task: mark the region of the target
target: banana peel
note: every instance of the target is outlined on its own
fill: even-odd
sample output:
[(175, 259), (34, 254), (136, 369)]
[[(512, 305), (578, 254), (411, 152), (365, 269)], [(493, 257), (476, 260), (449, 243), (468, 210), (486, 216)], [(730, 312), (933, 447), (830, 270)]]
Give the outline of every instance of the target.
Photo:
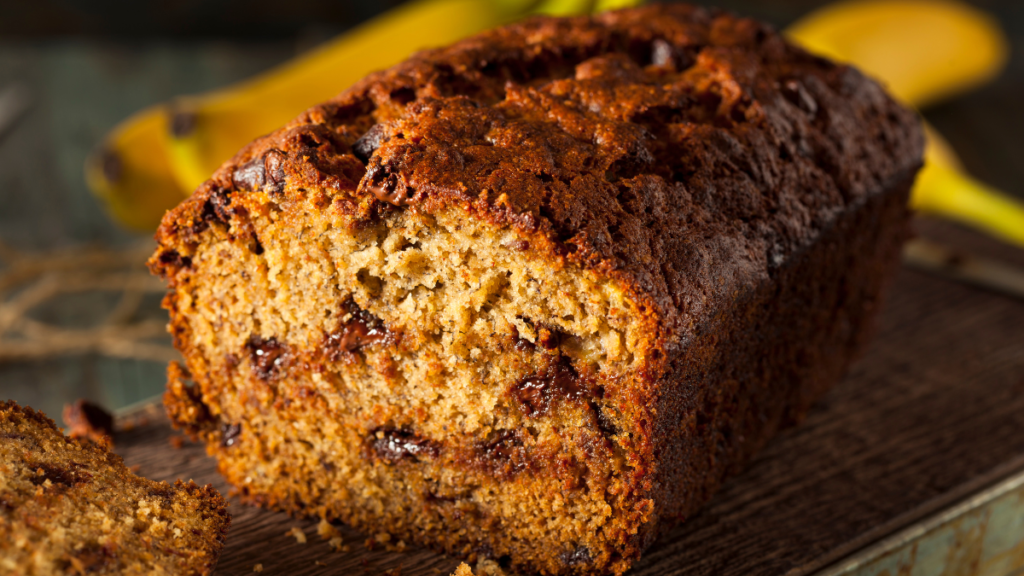
[(221, 90), (199, 96), (185, 97), (145, 109), (116, 127), (86, 161), (86, 184), (105, 202), (112, 217), (126, 227), (140, 231), (153, 231), (166, 210), (176, 205), (248, 142), (287, 123), (310, 106), (334, 96), (371, 71), (390, 66), (421, 48), (451, 43), (463, 37), (533, 13), (557, 15), (577, 14), (635, 5), (639, 0), (418, 0), (392, 10), (306, 54), (268, 72)]

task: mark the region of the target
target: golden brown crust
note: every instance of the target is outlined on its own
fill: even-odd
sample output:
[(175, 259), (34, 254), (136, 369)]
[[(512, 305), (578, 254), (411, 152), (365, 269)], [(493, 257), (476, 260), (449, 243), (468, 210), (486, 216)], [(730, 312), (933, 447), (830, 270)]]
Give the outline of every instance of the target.
[[(167, 215), (157, 237), (165, 244), (186, 241), (213, 220), (233, 221), (229, 195), (257, 190), (286, 195), (285, 186), (322, 190), (321, 209), (353, 214), (356, 223), (396, 209), (395, 203), (431, 213), (455, 203), (477, 217), (519, 230), (535, 250), (629, 279), (656, 307), (662, 322), (693, 314), (695, 305), (679, 295), (714, 292), (711, 270), (746, 276), (769, 273), (825, 226), (836, 207), (858, 203), (919, 161), (923, 141), (912, 115), (855, 70), (806, 54), (756, 22), (675, 3), (569, 19), (536, 18), (482, 34), (446, 48), (426, 51), (391, 69), (371, 75), (331, 101), (311, 109), (283, 129), (252, 144), (227, 163), (184, 204)], [(185, 254), (166, 254), (153, 268), (171, 278)]]
[(171, 574), (196, 575), (212, 573), (230, 523), (223, 497), (211, 486), (200, 487), (192, 482), (171, 484), (151, 481), (131, 474), (118, 457), (97, 444), (65, 437), (52, 421), (43, 414), (4, 400), (0, 407), (0, 572), (19, 574)]
[[(166, 403), (177, 426), (205, 437), (228, 479), (240, 485), (268, 461), (310, 481), (307, 486), (271, 472), (265, 485), (241, 485), (243, 498), (293, 512), (312, 511), (367, 527), (381, 522), (410, 539), (462, 554), (510, 555), (513, 566), (550, 573), (623, 572), (660, 531), (690, 514), (775, 431), (800, 417), (819, 393), (838, 378), (869, 332), (871, 312), (906, 234), (908, 184), (921, 163), (922, 139), (915, 118), (855, 70), (807, 54), (755, 21), (681, 5), (659, 5), (590, 17), (532, 19), (415, 56), (367, 79), (243, 150), (165, 219), (156, 235), (161, 247), (149, 265), (170, 284), (171, 331), (198, 385), (182, 385), (183, 371), (174, 368)], [(431, 414), (409, 414), (388, 402), (345, 409), (371, 367), (397, 398), (408, 396), (394, 363), (421, 352), (422, 334), (371, 313), (360, 327), (349, 323), (375, 303), (364, 298), (353, 312), (343, 312), (352, 295), (339, 288), (338, 302), (322, 296), (335, 286), (292, 277), (296, 294), (342, 319), (318, 344), (263, 329), (296, 312), (239, 292), (228, 299), (201, 291), (202, 282), (325, 259), (324, 279), (352, 255), (309, 241), (308, 254), (287, 254), (287, 242), (346, 230), (360, 250), (377, 243), (375, 233), (461, 219), (500, 232), (504, 249), (561, 274), (620, 290), (630, 311), (632, 364), (592, 370), (536, 317), (525, 345), (517, 332), (491, 334), (502, 353), (493, 366), (509, 372), (499, 404), (519, 428), (441, 437), (421, 432)], [(598, 533), (528, 546), (529, 536), (509, 533), (514, 514), (481, 513), (461, 531), (437, 533), (443, 521), (459, 521), (472, 500), (453, 479), (441, 494), (433, 491), (455, 472), (494, 491), (517, 485), (524, 502), (558, 487), (570, 502), (593, 496), (613, 511)], [(290, 438), (287, 430), (296, 425), (330, 430), (373, 478), (368, 489), (390, 494), (395, 510), (329, 491), (344, 478), (327, 455), (342, 449), (319, 438)], [(250, 331), (225, 354), (219, 333), (232, 322)], [(545, 444), (530, 430), (553, 421), (562, 444)], [(226, 313), (236, 307), (252, 311), (244, 323)], [(228, 444), (263, 451), (248, 460)], [(277, 448), (293, 440), (302, 447), (284, 457)], [(316, 388), (314, 376), (335, 385)], [(777, 341), (757, 335), (777, 331)]]

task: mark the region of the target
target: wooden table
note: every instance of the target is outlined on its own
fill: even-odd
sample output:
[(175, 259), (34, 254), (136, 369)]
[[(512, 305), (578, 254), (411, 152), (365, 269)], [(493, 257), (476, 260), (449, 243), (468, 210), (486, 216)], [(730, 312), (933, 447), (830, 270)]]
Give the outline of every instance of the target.
[[(876, 339), (845, 380), (825, 397), (801, 426), (783, 433), (766, 448), (743, 474), (729, 481), (708, 506), (649, 550), (631, 573), (639, 575), (723, 575), (884, 574), (885, 563), (908, 568), (917, 562), (946, 567), (947, 573), (1004, 576), (1024, 567), (1024, 462), (1024, 302), (906, 269), (898, 274), (881, 317)], [(458, 561), (412, 547), (402, 553), (365, 549), (366, 535), (342, 529), (349, 552), (334, 552), (316, 534), (316, 522), (245, 506), (231, 499), (232, 526), (219, 567), (220, 574), (245, 574), (261, 563), (265, 574), (320, 574), (377, 573), (400, 566), (404, 576), (451, 573)], [(202, 446), (187, 443), (178, 450), (171, 446), (172, 433), (159, 407), (135, 409), (129, 417), (146, 416), (147, 424), (118, 435), (116, 450), (144, 476), (160, 479), (189, 478), (228, 490)], [(1024, 254), (948, 224), (920, 221), (921, 234), (1024, 265)], [(1004, 484), (1002, 505), (983, 491), (1021, 475), (1017, 484)], [(927, 534), (945, 526), (919, 558), (915, 557)], [(293, 526), (301, 528), (309, 540), (302, 545), (288, 532)], [(1003, 518), (991, 531), (980, 525), (995, 514)], [(888, 544), (871, 552), (871, 545), (888, 538)], [(967, 509), (957, 513), (955, 505), (967, 501)], [(973, 510), (980, 519), (960, 518)]]

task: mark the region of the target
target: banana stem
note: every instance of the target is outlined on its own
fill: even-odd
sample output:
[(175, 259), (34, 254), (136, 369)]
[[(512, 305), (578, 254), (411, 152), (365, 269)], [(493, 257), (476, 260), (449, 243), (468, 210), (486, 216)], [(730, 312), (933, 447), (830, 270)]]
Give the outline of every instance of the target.
[(1024, 248), (1024, 205), (1003, 193), (963, 173), (948, 167), (930, 162), (920, 172), (912, 197), (911, 205), (920, 212), (933, 214), (971, 226), (996, 236), (1008, 242)]

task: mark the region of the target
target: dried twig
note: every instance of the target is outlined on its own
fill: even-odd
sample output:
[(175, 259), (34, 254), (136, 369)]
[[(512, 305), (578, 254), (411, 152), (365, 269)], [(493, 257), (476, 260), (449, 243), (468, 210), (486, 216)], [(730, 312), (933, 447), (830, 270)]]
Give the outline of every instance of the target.
[[(133, 321), (139, 310), (145, 294), (163, 292), (164, 286), (144, 270), (144, 262), (153, 249), (149, 243), (122, 250), (110, 250), (97, 247), (74, 248), (46, 253), (31, 253), (18, 251), (0, 241), (0, 330), (0, 362), (36, 360), (71, 354), (95, 353), (114, 357), (165, 362), (178, 358), (177, 352), (171, 346), (145, 341), (163, 336), (166, 332), (163, 321), (149, 320)], [(60, 296), (72, 293), (90, 291), (112, 292), (121, 294), (118, 302), (100, 323), (84, 328), (69, 328), (40, 321), (29, 316), (32, 311)]]

